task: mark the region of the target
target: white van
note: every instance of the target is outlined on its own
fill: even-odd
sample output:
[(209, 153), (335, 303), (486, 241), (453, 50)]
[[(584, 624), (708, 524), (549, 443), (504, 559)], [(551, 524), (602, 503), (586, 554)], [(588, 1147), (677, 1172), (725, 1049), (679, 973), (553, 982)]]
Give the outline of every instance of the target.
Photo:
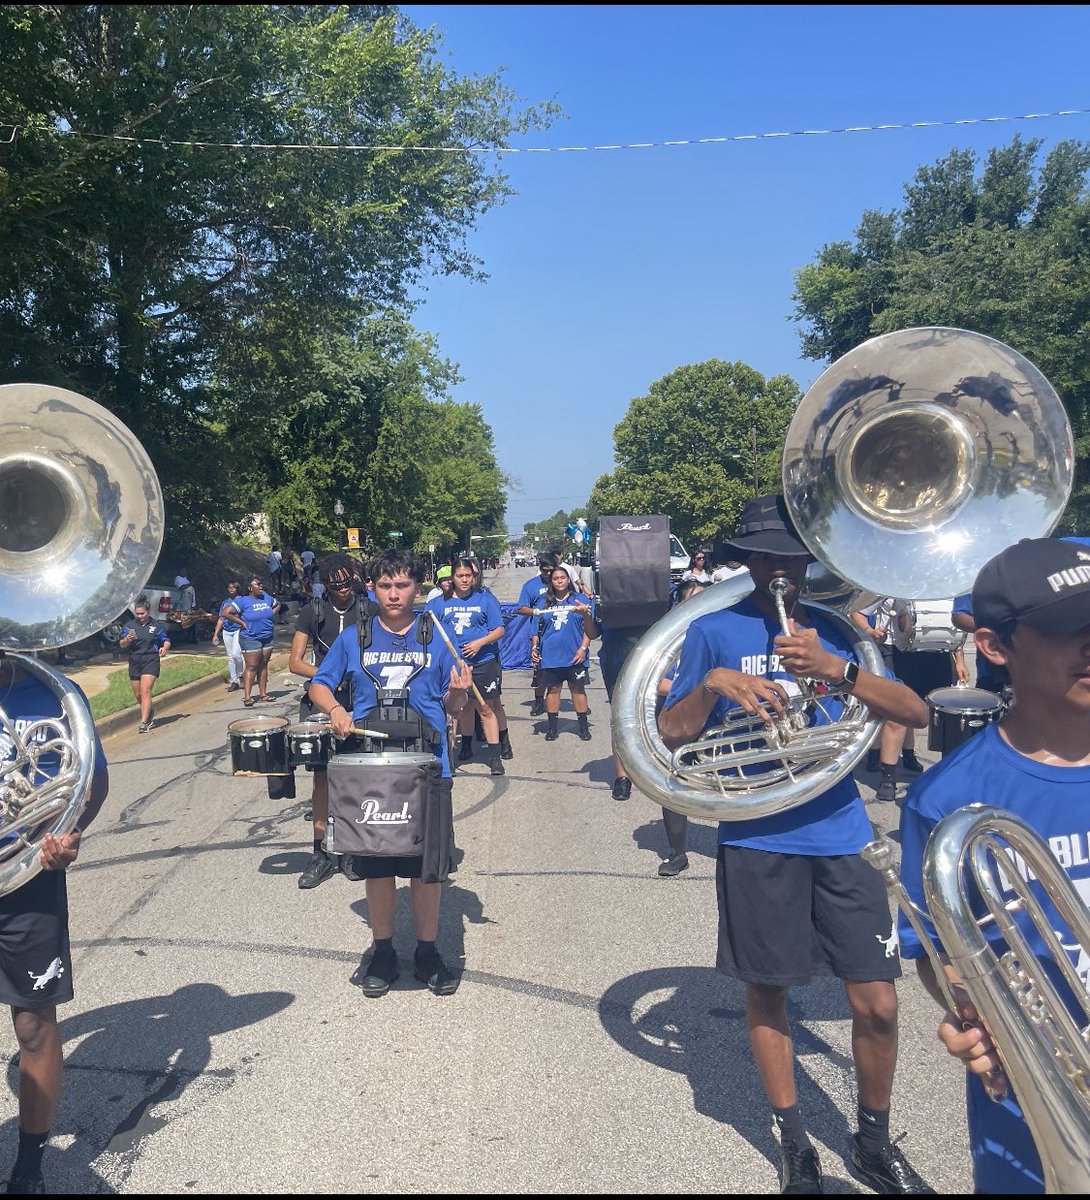
[(670, 572), (671, 580), (675, 582), (679, 580), (685, 571), (689, 569), (690, 555), (678, 537), (670, 533)]

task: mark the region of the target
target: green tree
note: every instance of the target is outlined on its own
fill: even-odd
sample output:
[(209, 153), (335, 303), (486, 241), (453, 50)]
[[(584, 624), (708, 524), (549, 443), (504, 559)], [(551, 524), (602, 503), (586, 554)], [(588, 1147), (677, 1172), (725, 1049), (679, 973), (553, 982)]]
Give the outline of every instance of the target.
[(781, 452), (784, 434), (800, 395), (798, 385), (786, 374), (767, 379), (743, 362), (710, 361), (681, 367), (651, 385), (648, 395), (631, 400), (627, 413), (614, 430), (616, 469), (595, 482), (590, 504), (600, 513), (665, 513), (671, 517), (671, 527), (683, 540), (698, 543), (730, 533), (748, 497), (779, 490)]
[[(510, 194), (506, 180), (485, 154), (276, 148), (287, 146), (499, 146), (543, 115), (521, 105), (496, 75), (463, 79), (438, 60), (438, 39), (385, 5), (15, 5), (0, 7), (0, 114), (14, 132), (0, 159), (0, 379), (54, 382), (88, 393), (117, 413), (146, 444), (163, 480), (171, 526), (198, 534), (233, 516), (244, 489), (223, 487), (251, 446), (262, 463), (271, 411), (285, 391), (263, 396), (258, 407), (242, 407), (216, 378), (220, 360), (267, 356), (287, 364), (286, 347), (260, 341), (270, 336), (305, 340), (308, 327), (338, 330), (351, 339), (379, 310), (405, 306), (410, 287), (432, 271), (475, 276), (481, 267), (465, 243), (479, 216)], [(295, 487), (297, 509), (309, 499), (290, 458), (277, 459), (273, 490)], [(299, 363), (323, 358), (297, 345)]]
[(1065, 404), (1076, 438), (1076, 489), (1063, 524), (1069, 529), (1085, 529), (1090, 522), (1090, 344), (1085, 334), (1090, 318), (1090, 196), (1087, 191), (1090, 145), (1061, 142), (1040, 162), (1040, 142), (1015, 138), (1009, 146), (992, 149), (983, 164), (970, 151), (956, 151), (920, 171), (906, 188), (904, 209), (889, 214), (864, 212), (854, 241), (830, 244), (797, 273), (795, 300), (803, 351), (810, 358), (834, 360), (873, 335), (918, 325), (945, 325), (983, 332), (1020, 350), (1046, 374)]

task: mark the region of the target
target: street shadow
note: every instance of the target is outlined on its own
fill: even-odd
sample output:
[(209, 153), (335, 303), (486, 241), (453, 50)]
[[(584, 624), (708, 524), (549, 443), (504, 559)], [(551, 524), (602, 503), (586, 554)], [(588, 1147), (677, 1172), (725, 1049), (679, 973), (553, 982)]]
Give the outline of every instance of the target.
[(582, 771), (586, 773), (589, 781), (595, 783), (612, 784), (615, 774), (615, 767), (612, 755), (601, 759), (591, 760), (584, 764)]
[[(655, 1067), (686, 1076), (697, 1112), (733, 1129), (770, 1162), (770, 1191), (779, 1161), (779, 1145), (773, 1134), (770, 1108), (749, 1051), (742, 986), (709, 967), (670, 967), (642, 971), (617, 981), (600, 998), (598, 1012), (602, 1027), (620, 1047)], [(850, 1147), (852, 1128), (832, 1098), (811, 1078), (806, 1059), (816, 1056), (844, 1073), (848, 1094), (854, 1094), (854, 1069), (850, 1057), (836, 1050), (804, 1023), (848, 1019), (848, 1006), (840, 983), (823, 977), (790, 992), (788, 1009), (796, 1053), (799, 1101), (809, 1132), (830, 1147)], [(848, 1184), (826, 1178), (825, 1191), (857, 1192)]]
[[(706, 823), (690, 820), (688, 824), (686, 847), (686, 853), (706, 856), (714, 861), (717, 857), (718, 839), (717, 828)], [(639, 849), (653, 852), (662, 858), (669, 853), (669, 845), (663, 820), (651, 820), (633, 830), (633, 839)]]
[(310, 860), (312, 854), (303, 852), (286, 851), (278, 854), (270, 855), (263, 860), (258, 869), (259, 873), (270, 875), (300, 875), (306, 867)]
[[(170, 994), (105, 1006), (60, 1022), (61, 1037), (66, 1047), (65, 1082), (52, 1133), (73, 1139), (63, 1149), (52, 1143), (44, 1161), (51, 1192), (73, 1194), (113, 1193), (121, 1189), (141, 1155), (144, 1142), (171, 1121), (227, 1091), (256, 1058), (245, 1056), (235, 1064), (209, 1071), (213, 1037), (264, 1021), (289, 1006), (296, 999), (290, 992), (257, 992), (234, 996), (212, 983), (184, 985)], [(0, 1141), (13, 1159), (18, 1133), (17, 1116), (0, 1125)], [(18, 1092), (18, 1056), (8, 1063), (7, 1083), (14, 1096)], [(156, 1106), (169, 1102), (169, 1115), (157, 1115)], [(108, 1178), (91, 1166), (104, 1155), (109, 1157), (100, 1165)]]
[[(465, 937), (467, 925), (496, 924), (494, 920), (485, 914), (482, 902), (477, 893), (448, 880), (442, 884), (442, 893), (437, 948), (451, 972), (461, 978), (466, 966)], [(421, 987), (404, 968), (411, 962), (416, 943), (408, 886), (399, 886), (395, 914), (394, 944), (402, 963), (402, 976), (393, 988)], [(369, 955), (371, 944), (369, 912), (366, 897), (362, 896), (348, 906), (360, 919), (364, 927), (361, 942), (361, 961)], [(349, 979), (351, 983), (358, 984), (358, 968)]]

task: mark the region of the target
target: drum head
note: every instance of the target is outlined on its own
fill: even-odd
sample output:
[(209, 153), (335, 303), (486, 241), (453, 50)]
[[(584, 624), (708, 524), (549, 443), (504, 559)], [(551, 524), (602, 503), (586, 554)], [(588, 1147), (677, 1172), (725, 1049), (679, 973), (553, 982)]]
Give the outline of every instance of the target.
[(331, 730), (327, 719), (323, 721), (309, 720), (292, 724), (288, 726), (286, 731), (289, 737), (307, 737), (311, 738), (330, 735)]
[(431, 754), (410, 753), (399, 754), (359, 753), (338, 754), (331, 761), (330, 766), (385, 768), (400, 765), (424, 765), (440, 762), (438, 758)]
[(941, 712), (973, 714), (985, 714), (993, 712), (1001, 707), (1001, 700), (996, 694), (980, 688), (958, 687), (943, 687), (930, 692), (926, 698), (929, 706)]
[(245, 734), (264, 733), (275, 730), (286, 730), (288, 722), (287, 718), (274, 716), (263, 716), (259, 717), (241, 718), (229, 724), (228, 729), (229, 734)]

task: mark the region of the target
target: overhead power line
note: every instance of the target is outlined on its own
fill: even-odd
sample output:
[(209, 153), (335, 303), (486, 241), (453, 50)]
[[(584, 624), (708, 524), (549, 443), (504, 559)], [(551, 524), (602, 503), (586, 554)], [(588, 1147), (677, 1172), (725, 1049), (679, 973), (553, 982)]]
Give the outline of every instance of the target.
[[(255, 151), (305, 151), (323, 153), (431, 153), (480, 155), (553, 154), (651, 149), (722, 144), (763, 140), (953, 127), (1049, 119), (1089, 115), (1088, 107), (1049, 112), (894, 123), (887, 123), (671, 139), (667, 140), (562, 146), (515, 147), (333, 143), (278, 143), (167, 139), (107, 133), (102, 134), (70, 129), (53, 130), (59, 136), (157, 146)], [(0, 122), (0, 135), (12, 130), (10, 137), (0, 137), (4, 141), (14, 141), (18, 127)]]

